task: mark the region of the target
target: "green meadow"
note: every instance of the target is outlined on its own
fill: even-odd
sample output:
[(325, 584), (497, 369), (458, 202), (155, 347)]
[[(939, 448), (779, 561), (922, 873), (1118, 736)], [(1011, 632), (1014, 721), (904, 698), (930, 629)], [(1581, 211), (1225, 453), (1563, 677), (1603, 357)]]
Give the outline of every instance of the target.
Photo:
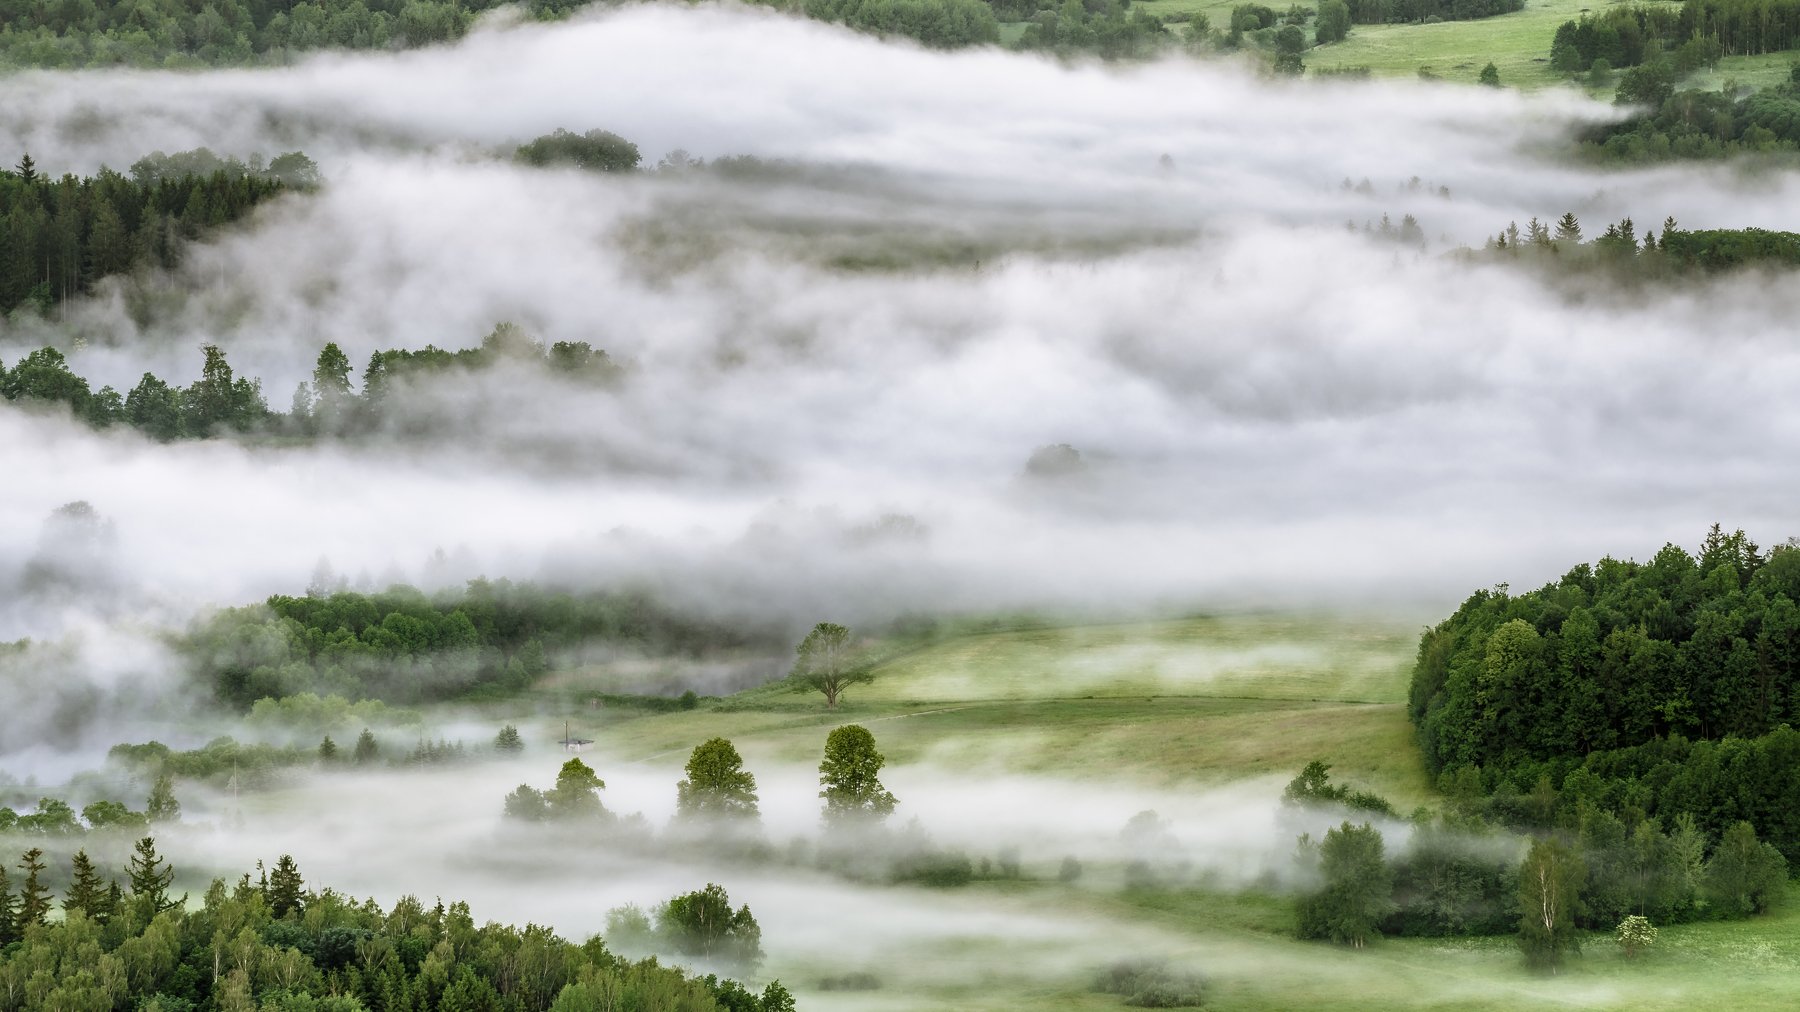
[[(754, 769), (759, 762), (814, 763), (826, 730), (840, 723), (861, 722), (874, 731), (892, 769), (918, 764), (976, 775), (987, 769), (1073, 781), (1117, 782), (1176, 792), (1253, 781), (1273, 791), (1311, 758), (1331, 762), (1334, 777), (1384, 793), (1402, 810), (1435, 803), (1402, 703), (1419, 629), (1382, 619), (1251, 615), (1112, 625), (1023, 628), (944, 637), (922, 645), (896, 642), (871, 684), (852, 686), (838, 712), (826, 712), (818, 695), (771, 685), (674, 713), (646, 714), (625, 707), (595, 714), (601, 761), (636, 761), (676, 768), (694, 744), (718, 734), (733, 739)], [(951, 892), (892, 886), (924, 901), (976, 906), (995, 914), (1111, 925), (1120, 937), (1207, 973), (1208, 1008), (1221, 1010), (1558, 1009), (1677, 1010), (1705, 1003), (1735, 1009), (1792, 1008), (1800, 966), (1800, 903), (1753, 921), (1667, 927), (1654, 950), (1628, 961), (1608, 937), (1595, 935), (1561, 975), (1546, 978), (1526, 971), (1511, 938), (1388, 939), (1361, 951), (1293, 939), (1293, 903), (1279, 892), (1201, 887), (1170, 891), (1120, 889), (1113, 878), (1061, 884), (1050, 867), (1026, 867), (1023, 881), (981, 882)], [(909, 952), (879, 992), (807, 995), (807, 1007), (827, 1009), (1111, 1009), (1120, 999), (1088, 990), (1092, 966), (1053, 965), (1026, 973), (1011, 942), (970, 934), (931, 952)], [(768, 969), (799, 982), (829, 973), (830, 963), (789, 964)], [(567, 677), (563, 689), (578, 693), (584, 677), (603, 685), (606, 672), (596, 669)]]

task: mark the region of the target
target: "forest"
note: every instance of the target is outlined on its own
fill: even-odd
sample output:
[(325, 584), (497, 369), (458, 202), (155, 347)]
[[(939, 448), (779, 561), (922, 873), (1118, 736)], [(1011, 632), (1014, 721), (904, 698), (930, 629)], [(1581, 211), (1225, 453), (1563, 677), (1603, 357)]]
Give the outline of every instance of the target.
[(1630, 823), (1653, 817), (1668, 826), (1685, 817), (1714, 841), (1743, 820), (1792, 862), (1800, 861), (1800, 799), (1791, 772), (1800, 761), (1800, 733), (1793, 730), (1800, 689), (1800, 551), (1784, 543), (1764, 553), (1741, 531), (1727, 533), (1715, 524), (1696, 555), (1667, 544), (1645, 564), (1608, 558), (1573, 568), (1557, 582), (1517, 596), (1504, 587), (1477, 593), (1422, 638), (1408, 704), (1428, 766), (1435, 773), (1478, 784), (1504, 809), (1501, 794), (1535, 796), (1535, 803), (1515, 803), (1512, 821), (1546, 824), (1587, 807), (1614, 813)]
[(698, 619), (663, 606), (646, 594), (629, 592), (579, 593), (504, 580), (476, 579), (461, 590), (430, 595), (401, 585), (371, 595), (325, 587), (303, 597), (275, 596), (260, 605), (222, 610), (194, 627), (181, 641), (182, 652), (194, 660), (194, 677), (223, 702), (248, 710), (255, 701), (311, 693), (405, 704), (524, 689), (549, 670), (555, 657), (592, 645), (659, 655), (699, 656), (709, 652), (772, 646), (780, 633), (767, 628)]
[(315, 185), (317, 167), (300, 151), (280, 155), (265, 165), (221, 160), (202, 150), (172, 161), (159, 153), (136, 162), (128, 176), (106, 170), (95, 177), (52, 176), (39, 172), (28, 153), (10, 170), (0, 169), (0, 223), (5, 239), (0, 244), (0, 316), (29, 303), (42, 315), (91, 290), (98, 279), (148, 266), (166, 270), (180, 263), (182, 246), (250, 213), (256, 206), (291, 189)]
[[(17, 866), (25, 873), (15, 893), (0, 871), (0, 1007), (12, 1012), (94, 1012), (122, 1008), (161, 1012), (352, 1012), (429, 1009), (462, 1012), (598, 1012), (619, 1009), (658, 1009), (673, 1012), (794, 1012), (794, 998), (775, 980), (755, 995), (733, 980), (690, 976), (650, 958), (634, 962), (613, 954), (598, 936), (577, 945), (540, 926), (477, 925), (465, 902), (425, 904), (408, 895), (387, 908), (306, 883), (291, 855), (232, 884), (217, 878), (195, 899), (173, 893), (176, 869), (144, 836), (122, 869), (107, 871), (76, 850), (68, 873), (47, 869), (42, 849), (26, 851)], [(677, 896), (678, 912), (696, 901)]]

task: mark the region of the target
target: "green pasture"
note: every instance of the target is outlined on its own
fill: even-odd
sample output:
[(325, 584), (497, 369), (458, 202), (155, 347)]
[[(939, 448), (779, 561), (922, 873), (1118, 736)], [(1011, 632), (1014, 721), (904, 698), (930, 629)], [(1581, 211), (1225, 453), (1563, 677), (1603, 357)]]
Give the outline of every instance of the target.
[[(1403, 811), (1432, 799), (1403, 705), (1419, 628), (1407, 622), (1303, 615), (1252, 615), (1110, 625), (1023, 628), (943, 637), (923, 645), (893, 642), (873, 684), (852, 686), (838, 712), (826, 711), (819, 695), (769, 685), (681, 712), (653, 713), (623, 707), (590, 711), (598, 763), (643, 762), (677, 766), (692, 746), (717, 734), (733, 739), (754, 770), (759, 762), (815, 763), (827, 730), (846, 721), (870, 726), (892, 767), (922, 764), (975, 775), (991, 770), (1182, 789), (1245, 779), (1287, 777), (1315, 757), (1332, 763), (1337, 778), (1383, 793)], [(1216, 1012), (1579, 1009), (1653, 1010), (1794, 1008), (1800, 986), (1800, 894), (1773, 916), (1747, 921), (1667, 927), (1652, 952), (1628, 961), (1607, 936), (1595, 934), (1561, 974), (1549, 978), (1527, 972), (1510, 938), (1384, 939), (1361, 951), (1294, 939), (1292, 900), (1269, 892), (1118, 890), (1099, 877), (1070, 885), (1041, 878), (981, 883), (943, 892), (907, 888), (908, 897), (941, 897), (951, 924), (962, 904), (1045, 924), (1072, 918), (1107, 928), (1119, 952), (1153, 952), (1208, 976), (1208, 1007)], [(1076, 961), (973, 930), (885, 960), (880, 991), (823, 993), (813, 985), (840, 968), (826, 955), (765, 968), (796, 985), (808, 1010), (1107, 1010), (1124, 1008), (1119, 998), (1089, 991), (1091, 975), (1112, 953), (1085, 953)], [(587, 679), (602, 685), (604, 670), (560, 675), (556, 691), (574, 699)]]

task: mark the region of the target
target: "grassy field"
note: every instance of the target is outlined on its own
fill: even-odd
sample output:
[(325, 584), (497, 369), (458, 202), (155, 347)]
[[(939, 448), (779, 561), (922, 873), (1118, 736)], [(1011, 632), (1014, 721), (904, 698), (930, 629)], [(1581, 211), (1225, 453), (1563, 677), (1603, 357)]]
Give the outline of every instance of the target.
[[(1443, 80), (1473, 84), (1485, 63), (1494, 62), (1504, 85), (1529, 90), (1560, 86), (1578, 87), (1550, 68), (1548, 54), (1556, 29), (1565, 21), (1578, 19), (1583, 12), (1596, 13), (1611, 5), (1639, 0), (1528, 0), (1523, 11), (1492, 18), (1431, 24), (1356, 25), (1346, 40), (1308, 50), (1303, 56), (1309, 68), (1368, 67), (1378, 77), (1414, 77), (1424, 68)], [(1784, 81), (1800, 53), (1726, 57), (1715, 70), (1693, 75), (1683, 86), (1715, 89), (1728, 82), (1758, 88)], [(1160, 16), (1204, 12), (1215, 29), (1227, 26), (1232, 8), (1245, 0), (1135, 0), (1134, 7)], [(1645, 0), (1677, 7), (1678, 0)], [(1611, 97), (1609, 88), (1593, 93), (1602, 98)]]
[[(1418, 630), (1409, 624), (1312, 616), (1244, 616), (976, 633), (894, 650), (873, 684), (853, 686), (839, 712), (826, 712), (817, 695), (768, 686), (683, 712), (648, 715), (626, 709), (594, 713), (600, 762), (630, 761), (675, 767), (695, 743), (718, 734), (733, 739), (755, 770), (760, 762), (815, 763), (825, 728), (853, 720), (869, 726), (896, 770), (920, 764), (970, 775), (985, 769), (1177, 791), (1235, 781), (1276, 782), (1315, 757), (1327, 760), (1342, 780), (1372, 787), (1404, 810), (1432, 799), (1402, 705)], [(1029, 868), (1027, 880), (978, 883), (957, 891), (903, 890), (912, 900), (945, 906), (950, 923), (972, 910), (1045, 923), (1088, 923), (1128, 951), (1156, 951), (1208, 975), (1208, 1008), (1216, 1010), (1568, 1009), (1684, 1010), (1702, 1004), (1739, 1009), (1792, 1009), (1800, 973), (1800, 895), (1776, 916), (1752, 921), (1666, 928), (1656, 951), (1629, 962), (1601, 935), (1557, 978), (1529, 975), (1510, 938), (1380, 941), (1364, 952), (1293, 940), (1292, 900), (1266, 892), (1120, 890), (1105, 877), (1067, 885)], [(1053, 957), (974, 929), (893, 956), (881, 991), (844, 995), (802, 991), (803, 1007), (821, 1012), (843, 1009), (1119, 1009), (1121, 1000), (1086, 989), (1093, 957)], [(821, 979), (834, 964), (791, 957), (769, 968), (792, 983)], [(563, 678), (563, 691), (578, 692), (580, 679)]]

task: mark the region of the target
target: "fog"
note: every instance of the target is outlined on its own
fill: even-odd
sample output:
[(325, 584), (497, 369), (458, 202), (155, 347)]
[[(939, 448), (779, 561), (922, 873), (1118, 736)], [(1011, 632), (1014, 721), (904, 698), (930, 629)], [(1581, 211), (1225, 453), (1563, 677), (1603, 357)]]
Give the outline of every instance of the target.
[[(788, 627), (1017, 610), (1111, 618), (1307, 607), (1431, 622), (1480, 586), (1535, 586), (1602, 554), (1648, 556), (1667, 540), (1693, 546), (1714, 520), (1774, 543), (1791, 534), (1800, 291), (1789, 278), (1743, 275), (1649, 291), (1578, 290), (1526, 270), (1446, 256), (1513, 223), (1575, 211), (1592, 234), (1627, 214), (1647, 226), (1800, 228), (1794, 176), (1703, 165), (1601, 172), (1566, 157), (1571, 130), (1618, 114), (1569, 92), (1518, 93), (1417, 82), (1273, 83), (1234, 63), (1065, 64), (993, 51), (940, 54), (737, 6), (642, 5), (544, 27), (494, 19), (459, 45), (397, 54), (319, 55), (290, 68), (196, 73), (28, 73), (0, 78), (0, 160), (27, 149), (44, 170), (85, 172), (200, 146), (241, 158), (303, 148), (326, 177), (196, 246), (173, 274), (116, 279), (49, 318), (0, 321), (0, 359), (53, 343), (93, 382), (127, 390), (146, 369), (182, 385), (198, 377), (201, 344), (218, 343), (280, 410), (328, 340), (360, 364), (379, 348), (471, 347), (503, 320), (544, 341), (589, 341), (623, 367), (611, 383), (579, 383), (521, 361), (401, 385), (383, 429), (343, 440), (219, 439), (162, 444), (16, 404), (0, 405), (0, 635), (40, 642), (1, 660), (0, 765), (15, 778), (61, 783), (119, 740), (205, 741), (165, 636), (211, 610), (303, 590), (322, 559), (354, 587), (452, 586), (477, 575), (651, 591), (679, 608)], [(1191, 954), (1191, 940), (1111, 914), (1051, 909), (1028, 896), (966, 898), (854, 884), (798, 865), (752, 869), (507, 832), (498, 813), (506, 790), (555, 775), (543, 757), (439, 773), (310, 777), (244, 801), (194, 796), (194, 822), (164, 849), (226, 875), (291, 851), (313, 882), (360, 894), (467, 897), (481, 919), (548, 921), (575, 938), (599, 929), (609, 906), (655, 903), (716, 876), (762, 920), (774, 971), (821, 975), (813, 952), (847, 939), (852, 963), (938, 959), (946, 980), (983, 980), (980, 938), (1010, 939), (1009, 986), (1042, 972), (1076, 981), (1114, 952)], [(903, 813), (939, 842), (985, 855), (1012, 845), (1040, 876), (1076, 856), (1110, 886), (1131, 854), (1124, 822), (1155, 808), (1180, 846), (1161, 856), (1221, 888), (1286, 881), (1296, 831), (1270, 779), (1179, 792), (954, 769), (927, 761), (889, 771)], [(668, 152), (765, 159), (755, 173), (688, 167), (613, 177), (513, 165), (510, 146), (558, 127), (617, 131), (655, 164)], [(1262, 644), (1202, 657), (1143, 654), (1159, 684), (1181, 690), (1320, 663), (1315, 645)], [(609, 806), (666, 819), (680, 756), (604, 755)], [(756, 762), (773, 844), (815, 831), (817, 776), (809, 769)], [(1219, 945), (1210, 955), (1236, 973), (1297, 970), (1280, 956)], [(1425, 232), (1422, 248), (1385, 241), (1360, 226), (1412, 214)], [(98, 511), (94, 537), (71, 539), (51, 511), (78, 500)], [(1033, 453), (1064, 443), (1079, 465), (1033, 469)], [(1079, 663), (1057, 677), (1091, 688)]]

